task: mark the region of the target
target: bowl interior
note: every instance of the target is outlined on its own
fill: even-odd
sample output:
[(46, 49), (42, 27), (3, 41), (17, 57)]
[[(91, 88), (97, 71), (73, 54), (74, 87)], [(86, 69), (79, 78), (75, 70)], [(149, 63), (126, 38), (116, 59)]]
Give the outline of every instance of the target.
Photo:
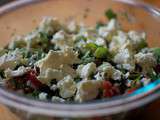
[[(59, 18), (60, 21), (65, 22), (66, 22), (73, 19), (77, 21), (78, 23), (82, 22), (89, 26), (95, 25), (97, 21), (104, 21), (108, 20), (104, 17), (104, 14), (106, 10), (111, 8), (113, 10), (118, 14), (118, 18), (124, 30), (130, 30), (145, 31), (147, 34), (148, 38), (147, 40), (150, 47), (160, 47), (160, 39), (159, 41), (160, 33), (160, 26), (159, 22), (154, 19), (151, 15), (142, 9), (136, 8), (135, 7), (120, 3), (116, 2), (114, 2), (111, 0), (44, 0), (35, 0), (38, 1), (43, 1), (37, 3), (26, 5), (22, 7), (12, 7), (15, 9), (10, 9), (10, 11), (3, 13), (0, 8), (0, 47), (2, 47), (9, 43), (12, 37), (16, 35), (23, 35), (27, 33), (32, 31), (37, 26), (44, 16), (51, 16)], [(46, 107), (45, 104), (41, 104), (37, 107), (40, 107), (39, 112), (37, 108), (36, 110), (40, 113), (41, 112), (44, 114), (51, 114), (55, 112), (53, 111), (48, 112), (50, 107), (56, 108), (53, 106), (48, 107), (50, 104)], [(55, 113), (59, 112), (60, 116), (62, 114), (61, 111), (55, 110), (56, 112)], [(15, 98), (16, 103), (17, 98), (11, 96), (11, 98)], [(91, 111), (90, 115), (94, 113), (95, 112)], [(83, 114), (79, 112), (79, 116)], [(67, 111), (70, 108), (66, 107)], [(104, 114), (106, 113), (105, 109), (104, 111), (103, 110)], [(131, 106), (126, 106), (126, 108), (130, 107)], [(40, 108), (45, 107), (41, 110)], [(42, 111), (45, 109), (46, 112)], [(85, 107), (85, 104), (84, 106), (81, 107)], [(69, 115), (72, 114), (71, 112)], [(137, 104), (138, 105), (142, 103)], [(64, 112), (66, 112), (65, 109)], [(99, 114), (98, 111), (97, 114)], [(5, 103), (5, 98), (4, 101)], [(35, 102), (34, 100), (33, 103)], [(13, 106), (16, 107), (18, 106)], [(26, 107), (28, 106), (23, 106)], [(64, 113), (67, 114), (69, 113)], [(112, 113), (107, 113), (110, 114)]]

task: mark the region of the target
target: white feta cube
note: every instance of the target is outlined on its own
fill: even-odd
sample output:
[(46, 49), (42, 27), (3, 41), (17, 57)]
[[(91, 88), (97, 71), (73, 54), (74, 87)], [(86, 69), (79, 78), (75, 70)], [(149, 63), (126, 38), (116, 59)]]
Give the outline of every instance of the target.
[(130, 31), (128, 33), (129, 38), (132, 40), (135, 45), (146, 39), (146, 34), (144, 32)]
[(54, 34), (56, 31), (60, 30), (61, 26), (61, 25), (58, 19), (56, 18), (48, 17), (44, 17), (38, 28), (39, 31), (47, 34), (50, 35)]
[(7, 53), (0, 57), (0, 69), (9, 69), (7, 68), (14, 69), (19, 63), (20, 65), (23, 56), (21, 54), (18, 50), (14, 50), (16, 51), (10, 52), (7, 54)]
[(51, 80), (55, 79), (56, 80), (58, 81), (64, 78), (66, 74), (61, 70), (53, 69), (49, 68), (45, 70), (46, 71), (41, 72), (40, 76), (38, 76), (38, 78), (42, 83), (49, 84)]
[(146, 73), (152, 70), (152, 69), (156, 64), (156, 60), (153, 54), (154, 53), (144, 53), (140, 52), (138, 53), (134, 56), (135, 58), (136, 63), (140, 66), (141, 66), (144, 73)]
[[(106, 42), (103, 38), (99, 37), (98, 37), (95, 42), (95, 44), (97, 44), (99, 46), (106, 46)], [(93, 42), (93, 41), (92, 40), (92, 42)]]
[(58, 102), (62, 103), (66, 101), (62, 98), (55, 96), (54, 95), (51, 99), (52, 102)]
[(74, 95), (76, 91), (76, 84), (71, 76), (67, 76), (62, 80), (60, 80), (57, 84), (58, 89), (59, 87), (60, 92), (61, 93), (59, 93), (62, 98), (69, 98), (73, 96), (74, 96)]
[(100, 66), (98, 68), (98, 73), (95, 77), (97, 78), (98, 81), (98, 79), (103, 80), (111, 78), (114, 80), (120, 80), (122, 75), (122, 71), (121, 73), (120, 71), (115, 69), (110, 63), (105, 62)]
[(77, 84), (77, 92), (75, 97), (75, 101), (82, 102), (95, 99), (98, 95), (99, 93), (99, 88), (101, 87), (102, 83), (102, 81), (96, 80), (83, 80)]
[(42, 100), (47, 100), (47, 96), (48, 94), (44, 92), (41, 92), (39, 95), (39, 99)]
[(120, 26), (117, 20), (115, 19), (111, 19), (107, 25), (105, 26), (103, 26), (98, 29), (98, 33), (101, 37), (106, 38), (107, 38), (110, 33), (116, 30), (120, 29)]
[(61, 30), (57, 32), (53, 35), (53, 39), (50, 41), (54, 44), (55, 44), (56, 47), (62, 49), (64, 49), (68, 47), (73, 47), (74, 45), (74, 41), (71, 36), (67, 35), (63, 30)]
[(118, 31), (117, 33), (119, 33), (115, 36), (113, 36), (112, 40), (109, 45), (109, 49), (110, 51), (115, 53), (118, 52), (119, 48), (120, 50), (122, 46), (128, 41), (127, 34), (126, 33), (122, 31)]
[(130, 40), (133, 45), (134, 50), (137, 51), (147, 46), (146, 39), (146, 34), (143, 32), (129, 31), (128, 34), (128, 36)]
[(73, 21), (69, 22), (69, 24), (67, 26), (67, 31), (71, 33), (75, 33), (78, 32), (79, 26), (77, 25), (75, 21)]
[(127, 49), (122, 49), (114, 56), (114, 60), (113, 61), (118, 64), (122, 65), (123, 68), (130, 71), (134, 70), (135, 66), (134, 60), (132, 59), (134, 59), (132, 53), (126, 48)]
[(81, 78), (89, 78), (90, 76), (96, 72), (96, 64), (92, 62), (90, 63), (89, 63), (85, 65), (80, 65), (77, 70), (77, 72)]
[(72, 65), (79, 62), (78, 55), (78, 53), (74, 51), (72, 50), (74, 49), (69, 48), (65, 49), (61, 51), (56, 51), (50, 50), (48, 54), (47, 53), (46, 57), (38, 61), (35, 65), (39, 67), (40, 69), (40, 76), (44, 76), (45, 73), (48, 76), (50, 76), (49, 79), (53, 77), (50, 73), (56, 73), (58, 74), (54, 76), (57, 76), (59, 80), (62, 77), (60, 76), (64, 76), (59, 72), (55, 71), (49, 71), (49, 73), (46, 73), (46, 70), (50, 68), (51, 69), (59, 70), (63, 72), (61, 73), (64, 73), (64, 75), (72, 75), (70, 76), (75, 77), (76, 73), (76, 71), (70, 66)]
[(10, 69), (6, 69), (5, 72), (5, 77), (7, 78), (11, 78), (15, 77), (22, 76), (30, 70), (30, 68), (26, 68), (23, 66), (19, 67), (16, 71), (15, 69), (14, 71)]

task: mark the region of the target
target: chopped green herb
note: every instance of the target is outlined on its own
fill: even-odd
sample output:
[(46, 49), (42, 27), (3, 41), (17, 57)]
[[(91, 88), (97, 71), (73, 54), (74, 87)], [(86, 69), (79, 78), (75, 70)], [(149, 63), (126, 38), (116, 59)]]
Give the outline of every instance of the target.
[(137, 49), (140, 50), (148, 46), (145, 40), (142, 40), (140, 44), (138, 45)]
[(117, 18), (117, 14), (115, 13), (114, 12), (112, 9), (108, 9), (105, 13), (105, 15), (109, 20), (114, 18), (115, 20)]
[(95, 59), (91, 54), (90, 50), (89, 52), (88, 50), (83, 57), (81, 59), (83, 64), (86, 64), (94, 61)]
[(107, 48), (103, 47), (98, 47), (95, 52), (94, 55), (96, 58), (107, 58), (107, 57), (109, 54), (109, 52)]
[(158, 63), (160, 63), (160, 48), (153, 48), (152, 50), (154, 54), (154, 56), (155, 56)]
[(83, 36), (78, 36), (76, 39), (76, 41), (81, 41), (79, 40), (87, 41), (87, 38)]
[(91, 52), (95, 52), (98, 46), (94, 43), (90, 43), (86, 44), (85, 48), (91, 51)]
[(152, 79), (150, 80), (155, 80), (160, 79), (160, 74), (156, 74), (154, 71), (150, 73), (149, 74), (148, 76)]

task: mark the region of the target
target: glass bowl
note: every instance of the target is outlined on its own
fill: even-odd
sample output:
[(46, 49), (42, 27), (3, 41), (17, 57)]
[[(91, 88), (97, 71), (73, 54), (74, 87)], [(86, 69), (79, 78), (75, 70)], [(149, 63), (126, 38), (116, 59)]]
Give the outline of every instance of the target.
[[(148, 37), (147, 41), (150, 47), (160, 47), (160, 28), (159, 11), (151, 6), (144, 3), (140, 3), (135, 1), (128, 1), (127, 4), (123, 2), (128, 0), (119, 0), (115, 1), (109, 0), (19, 0), (11, 3), (0, 8), (0, 47), (4, 46), (10, 42), (10, 38), (15, 35), (23, 34), (27, 33), (37, 26), (41, 19), (45, 16), (54, 16), (60, 19), (60, 21), (66, 22), (73, 19), (79, 22), (83, 22), (89, 26), (91, 25), (95, 25), (97, 21), (104, 21), (105, 19), (104, 14), (105, 10), (111, 8), (118, 14), (118, 18), (122, 25), (125, 30), (130, 30), (145, 31)], [(110, 99), (102, 100), (80, 104), (76, 103), (58, 104), (59, 103), (44, 102), (23, 97), (10, 92), (0, 87), (0, 103), (8, 107), (12, 112), (16, 114), (19, 119), (26, 120), (51, 120), (72, 119), (101, 120), (116, 120), (127, 119), (132, 118), (133, 119), (139, 114), (143, 113), (148, 105), (156, 100), (160, 97), (160, 80), (154, 80), (156, 81), (144, 87), (137, 90), (129, 95), (125, 95), (114, 97)]]

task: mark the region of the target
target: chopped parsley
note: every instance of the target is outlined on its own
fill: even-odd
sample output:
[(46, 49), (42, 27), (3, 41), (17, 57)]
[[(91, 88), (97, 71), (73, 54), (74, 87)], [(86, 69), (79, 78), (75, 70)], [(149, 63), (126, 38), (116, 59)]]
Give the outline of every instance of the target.
[(110, 20), (114, 18), (115, 20), (117, 18), (117, 14), (111, 9), (109, 9), (105, 11), (105, 16)]

